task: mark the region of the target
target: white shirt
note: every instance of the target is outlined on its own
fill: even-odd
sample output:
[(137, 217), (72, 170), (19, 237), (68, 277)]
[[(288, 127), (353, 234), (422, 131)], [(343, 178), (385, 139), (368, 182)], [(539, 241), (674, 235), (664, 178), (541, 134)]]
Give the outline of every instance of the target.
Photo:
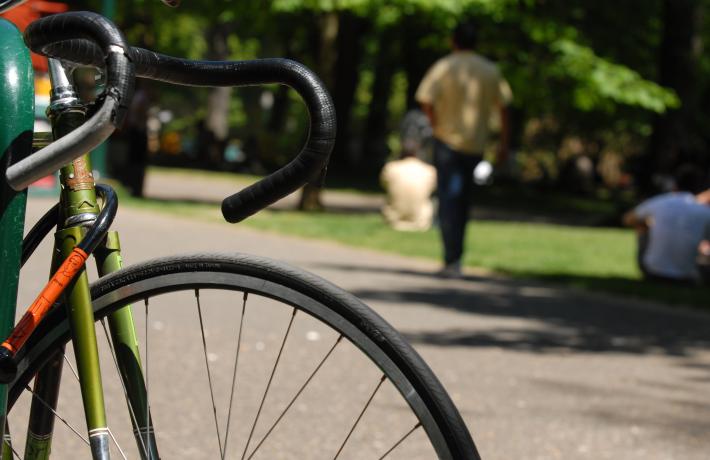
[(699, 279), (699, 274), (696, 264), (699, 243), (704, 239), (710, 238), (710, 206), (698, 203), (693, 194), (685, 192), (674, 192), (660, 195), (643, 202), (633, 212), (638, 218), (646, 220), (649, 227), (648, 244), (643, 259), (644, 265), (652, 274), (679, 279)]

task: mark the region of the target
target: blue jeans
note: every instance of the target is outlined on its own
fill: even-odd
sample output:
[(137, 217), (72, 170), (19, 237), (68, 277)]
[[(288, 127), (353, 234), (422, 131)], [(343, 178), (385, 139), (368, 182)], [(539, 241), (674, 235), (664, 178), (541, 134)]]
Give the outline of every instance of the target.
[(434, 162), (437, 172), (437, 192), (439, 201), (438, 214), (439, 223), (444, 249), (444, 263), (449, 264), (459, 262), (463, 254), (465, 233), (468, 218), (473, 186), (473, 170), (482, 159), (482, 155), (474, 155), (457, 152), (436, 138), (434, 144)]

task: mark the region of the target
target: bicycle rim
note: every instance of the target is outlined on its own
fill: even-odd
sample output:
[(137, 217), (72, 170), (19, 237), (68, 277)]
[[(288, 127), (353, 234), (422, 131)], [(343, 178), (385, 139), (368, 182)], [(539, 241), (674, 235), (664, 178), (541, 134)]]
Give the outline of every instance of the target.
[[(98, 329), (106, 314), (133, 303), (157, 444), (162, 458), (343, 458), (472, 459), (479, 458), (463, 421), (430, 369), (387, 323), (354, 297), (315, 276), (271, 260), (245, 255), (192, 255), (157, 260), (130, 267), (99, 280), (92, 288)], [(12, 405), (23, 392), (27, 399), (33, 397), (25, 388), (41, 364), (69, 338), (68, 326), (61, 307), (48, 317), (18, 357), (19, 377), (9, 390)], [(132, 439), (130, 414), (112, 361), (110, 341), (103, 339), (106, 355), (102, 359), (109, 425), (117, 442), (113, 452), (116, 457), (139, 458), (144, 447)], [(67, 450), (78, 449), (82, 441), (60, 424), (55, 429), (55, 451), (61, 449), (58, 438), (68, 436)], [(61, 401), (58, 411), (73, 411)], [(64, 381), (74, 378), (65, 371)], [(80, 416), (75, 425), (83, 428)]]

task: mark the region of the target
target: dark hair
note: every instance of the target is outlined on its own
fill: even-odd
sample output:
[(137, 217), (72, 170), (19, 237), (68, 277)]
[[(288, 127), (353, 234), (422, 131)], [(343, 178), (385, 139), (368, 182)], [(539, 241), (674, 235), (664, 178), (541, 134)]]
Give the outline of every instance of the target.
[(476, 25), (471, 20), (467, 20), (459, 23), (454, 29), (452, 38), (456, 46), (461, 49), (473, 49), (477, 45), (478, 33)]
[(706, 177), (698, 166), (691, 164), (682, 164), (676, 171), (674, 176), (675, 180), (676, 188), (680, 191), (690, 192), (695, 194), (704, 190), (706, 185)]

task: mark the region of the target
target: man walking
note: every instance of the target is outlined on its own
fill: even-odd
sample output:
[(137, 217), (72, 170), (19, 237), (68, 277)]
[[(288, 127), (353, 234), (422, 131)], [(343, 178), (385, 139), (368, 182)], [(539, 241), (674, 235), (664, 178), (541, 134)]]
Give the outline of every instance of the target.
[(457, 25), (452, 38), (453, 52), (436, 62), (425, 75), (416, 93), (416, 99), (430, 120), (434, 135), (434, 164), (437, 170), (437, 187), (439, 202), (438, 216), (444, 248), (444, 267), (440, 274), (447, 277), (460, 277), (465, 234), (473, 182), (472, 176), (475, 166), (481, 161), (489, 133), (489, 122), (493, 112), (498, 110), (501, 122), (501, 136), (497, 159), (499, 163), (505, 161), (508, 153), (509, 127), (506, 107), (512, 99), (512, 91), (495, 64), (474, 52), (477, 35), (476, 27), (469, 21)]

